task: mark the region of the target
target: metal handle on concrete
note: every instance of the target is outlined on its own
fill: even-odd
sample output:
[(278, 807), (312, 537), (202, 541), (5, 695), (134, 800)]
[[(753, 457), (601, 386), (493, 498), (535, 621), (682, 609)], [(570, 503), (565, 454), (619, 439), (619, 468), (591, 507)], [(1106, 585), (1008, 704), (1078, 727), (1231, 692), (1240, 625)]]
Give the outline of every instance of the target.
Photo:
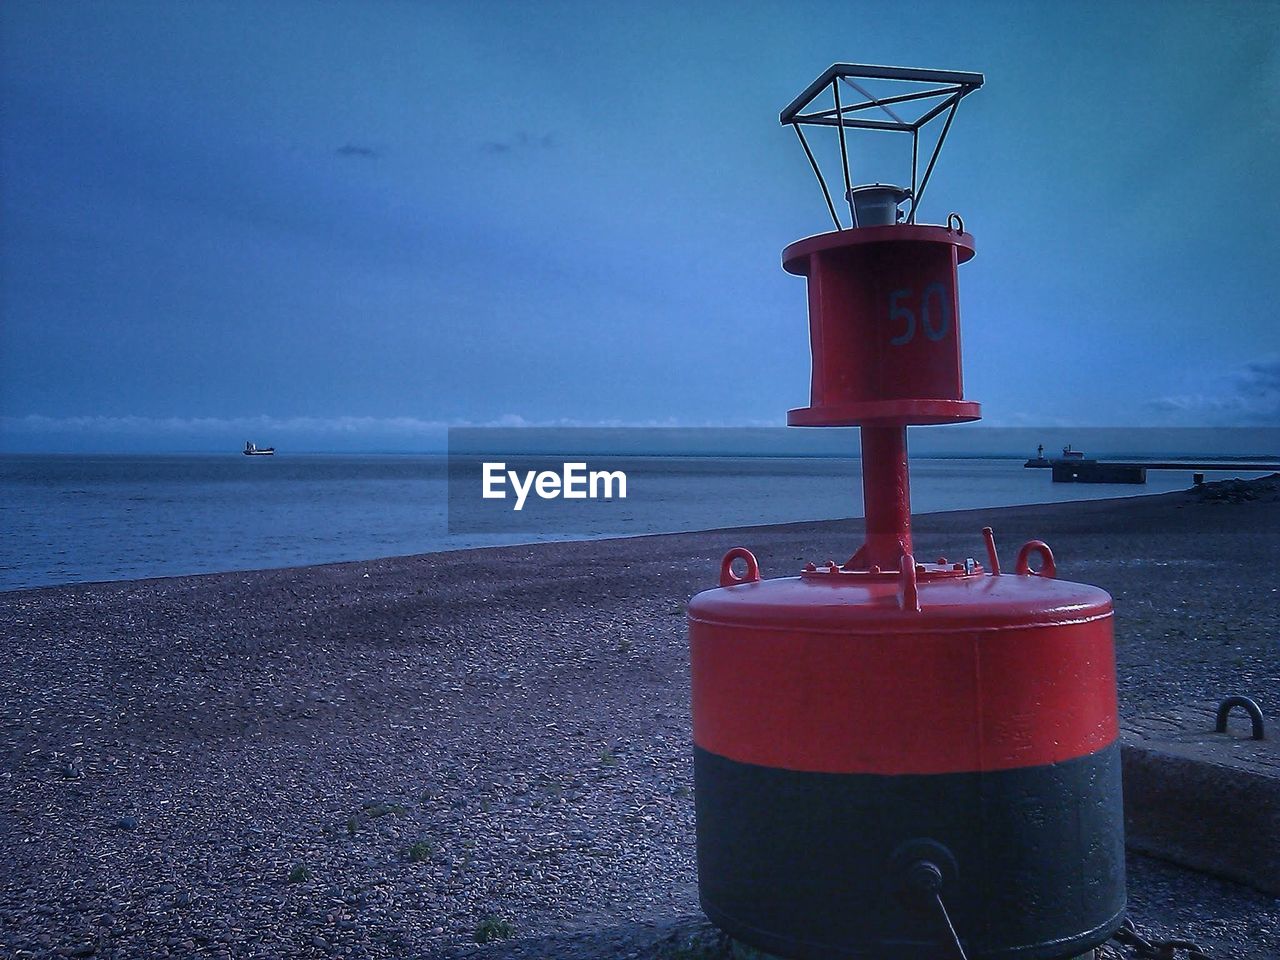
[(1226, 698), (1218, 706), (1216, 718), (1215, 732), (1224, 734), (1227, 730), (1227, 722), (1230, 711), (1237, 706), (1242, 707), (1246, 710), (1251, 720), (1252, 730), (1252, 740), (1265, 740), (1264, 718), (1260, 707), (1255, 701), (1248, 697), (1236, 695)]

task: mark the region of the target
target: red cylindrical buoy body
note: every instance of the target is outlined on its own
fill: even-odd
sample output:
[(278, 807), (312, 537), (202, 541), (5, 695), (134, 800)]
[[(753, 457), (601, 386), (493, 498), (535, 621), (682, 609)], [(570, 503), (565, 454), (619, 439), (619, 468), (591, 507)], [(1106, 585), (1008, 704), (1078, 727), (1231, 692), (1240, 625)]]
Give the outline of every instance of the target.
[(785, 270), (808, 278), (810, 338), (813, 360), (810, 407), (789, 411), (788, 423), (797, 426), (830, 426), (879, 423), (936, 424), (979, 419), (980, 404), (963, 399), (957, 267), (974, 256), (972, 236), (943, 226), (892, 225), (826, 233), (792, 243), (782, 254)]
[(946, 956), (954, 948), (935, 903), (911, 888), (913, 866), (927, 860), (941, 872), (940, 895), (971, 960), (1058, 958), (1081, 954), (1113, 933), (1126, 904), (1111, 598), (1102, 590), (1034, 573), (992, 575), (973, 565), (928, 564), (909, 572), (874, 574), (833, 566), (808, 569), (798, 578), (735, 581), (695, 596), (689, 605), (700, 895), (706, 914), (730, 934), (771, 954), (812, 959)]

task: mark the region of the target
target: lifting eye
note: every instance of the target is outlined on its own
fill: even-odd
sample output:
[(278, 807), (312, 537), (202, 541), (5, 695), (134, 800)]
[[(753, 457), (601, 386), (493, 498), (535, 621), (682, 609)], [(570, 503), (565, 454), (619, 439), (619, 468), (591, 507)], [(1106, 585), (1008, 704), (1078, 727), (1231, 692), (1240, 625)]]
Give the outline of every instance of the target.
[(720, 587), (727, 587), (737, 584), (760, 581), (761, 577), (758, 562), (750, 550), (740, 547), (732, 549), (726, 553), (722, 561), (720, 576)]
[[(1020, 575), (1036, 575), (1054, 579), (1056, 572), (1056, 567), (1052, 551), (1043, 541), (1032, 540), (1025, 543), (1019, 552), (1016, 563), (1016, 573)], [(1030, 562), (1030, 558), (1033, 553), (1038, 553), (1041, 559), (1041, 563), (1039, 569), (1032, 569)]]

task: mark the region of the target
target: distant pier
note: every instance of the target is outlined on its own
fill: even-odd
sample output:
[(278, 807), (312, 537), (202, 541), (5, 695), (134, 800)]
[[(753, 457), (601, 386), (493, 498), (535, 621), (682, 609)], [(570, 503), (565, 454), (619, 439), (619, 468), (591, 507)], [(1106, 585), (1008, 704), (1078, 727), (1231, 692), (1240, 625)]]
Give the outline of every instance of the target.
[(1053, 482), (1100, 483), (1145, 483), (1147, 470), (1185, 470), (1193, 473), (1197, 483), (1203, 482), (1203, 473), (1213, 471), (1234, 471), (1239, 473), (1262, 472), (1280, 472), (1280, 462), (1261, 463), (1245, 462), (1222, 462), (1204, 463), (1171, 461), (1161, 462), (1118, 462), (1086, 459), (1073, 461), (1054, 461), (1051, 465)]
[(1054, 483), (1114, 483), (1145, 484), (1147, 470), (1185, 470), (1193, 473), (1195, 484), (1203, 483), (1205, 472), (1220, 471), (1232, 471), (1244, 473), (1261, 472), (1280, 472), (1280, 458), (1268, 461), (1225, 460), (1209, 461), (1105, 461), (1085, 457), (1083, 452), (1065, 446), (1061, 457), (1045, 458), (1042, 444), (1037, 450), (1037, 456), (1026, 461), (1023, 467), (1050, 469)]

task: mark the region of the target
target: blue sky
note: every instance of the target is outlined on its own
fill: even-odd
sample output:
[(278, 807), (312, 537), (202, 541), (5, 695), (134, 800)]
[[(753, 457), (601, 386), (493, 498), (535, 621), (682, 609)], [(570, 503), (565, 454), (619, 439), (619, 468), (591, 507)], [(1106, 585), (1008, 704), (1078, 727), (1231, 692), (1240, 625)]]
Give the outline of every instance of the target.
[(1268, 3), (636, 3), (10, 3), (0, 6), (0, 449), (214, 449), (246, 439), (311, 448), (418, 449), (448, 423), (778, 424), (807, 398), (809, 363), (803, 282), (780, 271), (779, 250), (794, 239), (829, 228), (824, 206), (793, 135), (776, 123), (779, 109), (835, 60), (983, 71), (987, 85), (962, 104), (921, 213), (929, 221), (960, 210), (979, 252), (960, 272), (967, 394), (993, 424), (1186, 425), (1280, 424), (1280, 183), (1280, 5)]

